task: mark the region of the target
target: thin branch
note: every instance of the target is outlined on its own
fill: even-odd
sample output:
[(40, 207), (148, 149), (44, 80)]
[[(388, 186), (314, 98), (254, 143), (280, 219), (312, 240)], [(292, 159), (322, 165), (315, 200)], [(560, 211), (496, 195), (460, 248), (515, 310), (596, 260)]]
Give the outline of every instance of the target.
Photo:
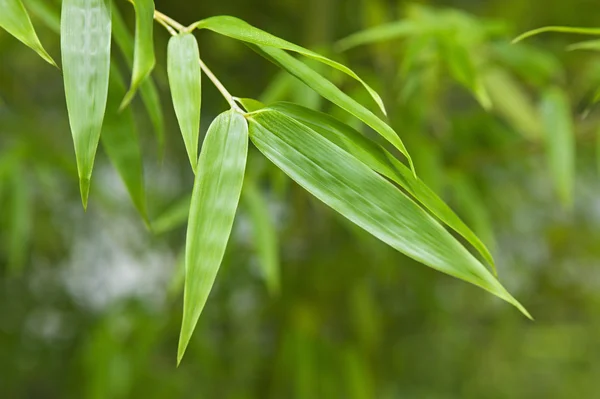
[(186, 27), (164, 14), (159, 11), (155, 10), (154, 13), (154, 17), (155, 19), (159, 19), (165, 22), (175, 28), (181, 32), (182, 32), (186, 31)]
[(199, 61), (201, 68), (207, 76), (227, 101), (233, 109), (238, 111), (243, 112), (236, 102), (234, 98), (228, 91), (224, 86), (200, 58)]

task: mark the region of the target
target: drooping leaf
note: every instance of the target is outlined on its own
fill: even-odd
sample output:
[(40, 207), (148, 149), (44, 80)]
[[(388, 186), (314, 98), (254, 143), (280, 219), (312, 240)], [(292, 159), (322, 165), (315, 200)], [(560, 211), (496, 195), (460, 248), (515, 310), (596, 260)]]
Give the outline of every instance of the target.
[(133, 98), (137, 89), (144, 80), (149, 76), (155, 65), (154, 45), (153, 41), (154, 5), (154, 0), (133, 0), (136, 17), (135, 45), (132, 77), (130, 87), (121, 104), (121, 109), (128, 105)]
[(414, 177), (409, 168), (400, 162), (391, 154), (355, 130), (327, 114), (289, 103), (276, 103), (267, 108), (278, 111), (302, 123), (334, 144), (346, 151), (368, 167), (385, 177), (391, 180), (407, 191), (410, 195), (440, 220), (465, 238), (483, 257), (491, 266), (495, 274), (495, 266), (493, 258), (489, 251), (481, 241), (444, 201), (437, 196), (429, 187), (418, 178)]
[(548, 32), (567, 33), (586, 35), (600, 35), (600, 28), (587, 28), (577, 27), (555, 26), (549, 26), (531, 30), (524, 33), (520, 35), (511, 42), (516, 43), (525, 39), (539, 34)]
[(198, 45), (194, 36), (189, 33), (183, 33), (176, 36), (171, 37), (168, 44), (167, 66), (168, 76), (174, 108), (181, 131), (188, 156), (194, 172), (196, 171), (201, 105), (201, 71)]
[(260, 109), (265, 107), (265, 104), (257, 100), (249, 98), (236, 98), (236, 102), (237, 100), (244, 108), (247, 112), (252, 112)]
[(368, 232), (397, 250), (418, 261), (433, 268), (481, 287), (512, 304), (529, 317), (527, 312), (504, 288), (482, 264), (476, 259), (443, 227), (403, 193), (356, 158), (297, 121), (275, 110), (265, 110), (249, 115), (249, 130), (251, 140), (262, 153), (300, 185), (319, 199)]
[(492, 106), (491, 101), (483, 84), (480, 76), (473, 59), (465, 47), (456, 42), (455, 38), (447, 37), (441, 41), (445, 61), (453, 78), (471, 92), (484, 109), (489, 110)]
[(541, 125), (539, 121), (539, 113), (532, 103), (527, 93), (512, 76), (500, 69), (491, 69), (485, 74), (484, 79), (485, 85), (492, 101), (494, 110), (506, 118), (513, 128), (530, 140), (537, 141), (541, 136)]
[(177, 201), (166, 209), (156, 218), (154, 220), (152, 224), (152, 229), (155, 234), (160, 234), (165, 233), (185, 224), (188, 218), (191, 201), (191, 195), (187, 195)]
[(337, 42), (335, 47), (340, 51), (345, 51), (358, 46), (366, 44), (380, 42), (398, 38), (410, 36), (420, 32), (422, 29), (419, 25), (413, 21), (407, 20), (403, 20), (380, 25), (355, 33)]
[(393, 145), (407, 158), (411, 167), (414, 171), (412, 160), (402, 141), (397, 134), (392, 128), (373, 113), (343, 92), (331, 82), (313, 70), (305, 64), (291, 56), (282, 50), (270, 47), (251, 45), (251, 48), (302, 81), (325, 98), (359, 119), (372, 128)]
[(49, 5), (46, 0), (25, 0), (25, 4), (26, 8), (30, 11), (33, 16), (39, 19), (50, 29), (55, 33), (60, 33), (60, 11), (54, 8), (54, 5)]
[(279, 293), (280, 287), (280, 271), (277, 232), (266, 202), (253, 178), (247, 178), (242, 192), (242, 199), (251, 219), (253, 230), (253, 242), (259, 259), (259, 263), (266, 283), (271, 295), (275, 295)]
[(149, 224), (146, 202), (143, 173), (143, 165), (140, 144), (132, 110), (130, 109), (120, 110), (120, 103), (126, 91), (126, 86), (117, 68), (114, 64), (111, 68), (107, 106), (101, 137), (102, 144), (111, 162), (121, 177), (128, 191), (134, 205), (148, 226)]
[(572, 206), (572, 201), (575, 171), (575, 143), (570, 104), (566, 94), (561, 90), (557, 88), (552, 88), (547, 90), (543, 97), (541, 108), (541, 112), (544, 128), (544, 133), (547, 157), (548, 161), (548, 167), (554, 180), (555, 187), (563, 206), (568, 207)]
[(194, 23), (190, 28), (207, 29), (228, 37), (256, 45), (262, 46), (273, 47), (284, 50), (292, 51), (316, 60), (332, 67), (346, 74), (361, 83), (384, 114), (387, 114), (382, 100), (376, 91), (374, 90), (353, 71), (346, 66), (305, 48), (301, 47), (257, 28), (240, 19), (230, 16), (215, 16)]
[(194, 184), (190, 209), (186, 242), (186, 273), (184, 293), (184, 311), (178, 350), (178, 363), (180, 362), (209, 294), (222, 261), (241, 193), (248, 150), (248, 125), (241, 113), (231, 110), (219, 115), (212, 123), (206, 135), (198, 162), (198, 171)]
[(61, 21), (61, 46), (65, 93), (70, 124), (74, 142), (77, 161), (81, 195), (84, 208), (86, 208), (95, 155), (100, 135), (106, 105), (109, 79), (111, 36), (111, 4), (109, 0), (64, 0), (62, 4)]
[[(151, 76), (142, 81), (139, 88), (143, 103), (147, 111), (156, 134), (159, 150), (162, 152), (164, 148), (164, 120), (162, 108), (157, 88)], [(112, 21), (113, 35), (116, 43), (123, 55), (127, 65), (132, 69), (134, 62), (134, 40), (129, 32), (125, 23), (117, 8), (113, 6), (112, 17)]]
[(45, 60), (52, 65), (56, 66), (55, 62), (52, 58), (46, 51), (39, 40), (29, 16), (21, 0), (0, 0), (0, 27), (29, 47), (35, 51)]
[(600, 39), (595, 39), (597, 40), (592, 40), (584, 41), (572, 44), (567, 47), (567, 50), (571, 51), (576, 50), (585, 50), (600, 51)]

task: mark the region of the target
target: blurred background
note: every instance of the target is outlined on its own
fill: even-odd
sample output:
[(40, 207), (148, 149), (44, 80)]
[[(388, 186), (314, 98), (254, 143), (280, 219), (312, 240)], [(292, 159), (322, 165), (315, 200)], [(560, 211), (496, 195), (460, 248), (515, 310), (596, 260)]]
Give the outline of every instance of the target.
[[(150, 121), (139, 98), (132, 103), (143, 151), (149, 213), (159, 226), (151, 234), (130, 202), (126, 189), (100, 147), (87, 212), (82, 210), (60, 72), (3, 31), (0, 37), (0, 398), (587, 398), (600, 397), (600, 187), (597, 137), (600, 130), (600, 111), (591, 102), (600, 83), (600, 53), (564, 50), (579, 37), (550, 33), (513, 46), (509, 41), (523, 31), (545, 25), (600, 26), (600, 10), (595, 0), (456, 0), (413, 2), (382, 0), (234, 0), (212, 2), (156, 1), (156, 8), (186, 25), (207, 16), (231, 14), (272, 33), (345, 62), (383, 95), (391, 122), (414, 157), (419, 174), (493, 250), (502, 283), (533, 313), (534, 322), (480, 289), (417, 264), (350, 224), (269, 165), (254, 149), (250, 155), (251, 173), (277, 233), (280, 274), (280, 291), (267, 289), (256, 248), (255, 216), (242, 201), (222, 268), (181, 366), (176, 369), (176, 350), (182, 311), (182, 254), (185, 236), (185, 211), (193, 180), (169, 96), (165, 63), (168, 33), (155, 24), (157, 67), (154, 73), (164, 113), (165, 148), (159, 149)], [(258, 98), (265, 102), (290, 100), (331, 113), (367, 133), (367, 129), (239, 43), (209, 32), (198, 32), (202, 58), (235, 96)], [(574, 185), (556, 186), (543, 140), (548, 128), (540, 117), (540, 101), (548, 90), (561, 91), (570, 101), (576, 145)], [(338, 40), (358, 31), (398, 20), (438, 26), (344, 51)], [(60, 60), (55, 15), (60, 2), (25, 0), (41, 40), (54, 58)], [(228, 106), (205, 78), (203, 87), (202, 136), (212, 119)], [(364, 89), (321, 66), (319, 70), (360, 101), (370, 104)], [(133, 27), (132, 7), (125, 1), (117, 2), (129, 28)]]

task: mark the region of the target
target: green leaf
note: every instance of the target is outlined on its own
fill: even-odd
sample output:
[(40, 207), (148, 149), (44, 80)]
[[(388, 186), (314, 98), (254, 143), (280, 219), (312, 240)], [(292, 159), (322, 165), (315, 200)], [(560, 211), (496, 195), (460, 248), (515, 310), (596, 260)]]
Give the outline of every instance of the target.
[[(156, 134), (159, 149), (162, 153), (164, 149), (164, 120), (162, 108), (157, 88), (152, 78), (149, 75), (148, 78), (142, 81), (139, 88), (143, 103), (147, 111)], [(132, 69), (134, 62), (134, 40), (129, 32), (125, 23), (117, 8), (113, 6), (112, 19), (113, 35), (116, 43), (123, 55), (127, 65)]]
[(207, 132), (198, 162), (198, 172), (195, 179), (190, 209), (186, 242), (186, 273), (184, 293), (184, 311), (178, 351), (178, 364), (182, 358), (211, 289), (223, 258), (241, 193), (248, 150), (248, 125), (241, 113), (231, 110), (219, 115), (212, 123)]
[(391, 180), (407, 191), (410, 195), (440, 220), (465, 238), (483, 257), (492, 267), (494, 273), (496, 272), (494, 260), (488, 249), (463, 221), (429, 187), (418, 178), (414, 177), (409, 168), (400, 162), (390, 153), (365, 137), (357, 131), (329, 115), (290, 103), (277, 103), (270, 106), (269, 108), (280, 112), (300, 122), (342, 149), (373, 170)]
[(299, 122), (275, 110), (263, 110), (249, 116), (249, 130), (251, 140), (264, 155), (310, 193), (377, 238), (406, 255), (428, 266), (481, 287), (512, 304), (529, 317), (527, 312), (504, 288), (482, 264), (478, 261), (448, 232), (436, 221), (392, 184), (354, 157)]
[(107, 0), (64, 0), (62, 4), (61, 21), (61, 46), (65, 93), (70, 124), (75, 147), (83, 208), (86, 208), (92, 171), (106, 106), (109, 78), (111, 35), (111, 3)]
[(152, 224), (152, 231), (156, 234), (162, 234), (172, 230), (182, 225), (184, 225), (188, 218), (191, 201), (191, 195), (187, 195), (178, 200), (161, 213), (157, 218), (155, 218)]
[(215, 16), (197, 22), (191, 25), (189, 29), (207, 29), (225, 36), (256, 45), (276, 48), (295, 52), (323, 63), (332, 67), (346, 74), (361, 83), (373, 99), (384, 114), (387, 114), (382, 100), (376, 91), (374, 90), (353, 71), (349, 68), (337, 62), (312, 51), (299, 46), (266, 32), (251, 25), (240, 19), (230, 16)]
[(488, 71), (484, 77), (485, 85), (492, 101), (494, 110), (506, 118), (513, 128), (530, 140), (537, 141), (541, 136), (541, 125), (539, 119), (539, 114), (525, 90), (512, 76), (500, 69), (493, 69)]
[(242, 195), (243, 202), (249, 214), (252, 223), (253, 231), (253, 241), (260, 263), (266, 283), (271, 295), (278, 295), (280, 288), (280, 272), (277, 233), (275, 226), (269, 211), (268, 205), (253, 178), (247, 178), (244, 184)]
[(557, 88), (549, 88), (544, 95), (541, 106), (541, 113), (544, 129), (546, 150), (548, 162), (548, 166), (554, 180), (555, 187), (563, 206), (568, 207), (572, 206), (575, 169), (575, 145), (573, 124), (569, 100), (564, 92)]
[(120, 106), (121, 109), (127, 106), (133, 98), (137, 89), (144, 80), (149, 76), (155, 65), (154, 45), (153, 41), (154, 5), (154, 0), (133, 0), (136, 17), (136, 25), (135, 42), (134, 59), (131, 84)]
[(60, 34), (60, 14), (58, 9), (54, 9), (54, 5), (50, 6), (46, 0), (26, 0), (25, 3), (26, 6), (34, 16), (41, 20), (47, 27), (55, 33)]
[(249, 98), (236, 98), (235, 100), (241, 104), (247, 112), (251, 112), (256, 111), (265, 107), (265, 104), (257, 100)]
[(196, 169), (201, 106), (201, 71), (198, 45), (194, 36), (188, 32), (170, 38), (168, 45), (167, 71), (173, 104), (190, 162), (195, 173)]
[(385, 41), (410, 36), (420, 32), (422, 29), (415, 21), (403, 20), (394, 22), (380, 25), (353, 34), (341, 40), (336, 43), (336, 48), (339, 51), (345, 51), (354, 47), (367, 44)]
[(29, 47), (35, 51), (45, 60), (56, 67), (56, 63), (43, 47), (38, 37), (28, 14), (21, 0), (0, 0), (0, 27)]
[(586, 35), (600, 35), (600, 28), (585, 28), (577, 27), (555, 26), (549, 26), (528, 31), (520, 35), (511, 42), (516, 43), (525, 39), (539, 34), (548, 32), (567, 33)]
[(285, 51), (270, 47), (258, 46), (250, 45), (252, 49), (298, 78), (322, 96), (362, 121), (372, 128), (388, 141), (396, 147), (408, 160), (412, 170), (414, 171), (412, 160), (402, 141), (397, 134), (392, 128), (373, 113), (343, 92), (332, 83), (303, 63), (286, 53)]
[(489, 110), (492, 106), (491, 101), (479, 74), (474, 61), (465, 47), (456, 42), (455, 38), (445, 38), (442, 42), (443, 57), (453, 78), (471, 92), (484, 109)]
[(584, 41), (572, 44), (567, 47), (568, 52), (569, 51), (578, 50), (585, 50), (600, 51), (600, 39), (595, 39), (597, 40), (592, 40)]
[(140, 145), (133, 114), (131, 109), (119, 110), (119, 104), (127, 88), (115, 64), (111, 68), (107, 107), (101, 137), (103, 146), (111, 162), (121, 177), (128, 191), (134, 205), (148, 226), (149, 224), (146, 203), (143, 174), (143, 165)]

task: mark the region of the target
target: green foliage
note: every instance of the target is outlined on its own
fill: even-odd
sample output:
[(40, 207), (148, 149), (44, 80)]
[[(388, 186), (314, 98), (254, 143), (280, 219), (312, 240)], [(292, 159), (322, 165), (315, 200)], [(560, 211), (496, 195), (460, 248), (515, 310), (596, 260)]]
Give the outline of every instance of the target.
[[(154, 1), (134, 0), (135, 34), (133, 38), (117, 4), (107, 0), (63, 0), (61, 16), (47, 3), (31, 0), (31, 11), (54, 32), (59, 26), (64, 86), (83, 204), (85, 209), (99, 140), (143, 220), (156, 234), (171, 231), (188, 221), (184, 264), (179, 275), (184, 279), (183, 314), (177, 358), (179, 363), (188, 347), (194, 348), (192, 336), (224, 260), (240, 198), (250, 220), (253, 249), (269, 292), (286, 301), (282, 243), (265, 191), (283, 201), (293, 198), (303, 213), (303, 199), (283, 174), (344, 217), (343, 231), (365, 251), (373, 250), (364, 231), (392, 248), (429, 267), (474, 284), (511, 303), (529, 318), (529, 313), (499, 282), (490, 248), (496, 248), (491, 213), (484, 205), (485, 195), (463, 168), (485, 180), (485, 170), (465, 154), (493, 151), (504, 163), (516, 156), (513, 145), (545, 148), (548, 168), (556, 193), (567, 209), (572, 209), (575, 197), (575, 146), (580, 125), (573, 117), (570, 95), (560, 86), (563, 76), (561, 64), (547, 51), (508, 45), (503, 24), (476, 18), (463, 12), (419, 6), (408, 7), (404, 18), (358, 32), (336, 43), (341, 52), (365, 45), (386, 45), (385, 41), (395, 41), (395, 51), (379, 51), (367, 61), (376, 64), (377, 72), (364, 79), (344, 64), (266, 32), (230, 15), (213, 17), (185, 26), (154, 9)], [(161, 24), (171, 36), (166, 47), (166, 70), (173, 108), (195, 178), (192, 194), (168, 193), (180, 198), (157, 217), (146, 198), (159, 184), (145, 188), (143, 135), (138, 136), (134, 99), (138, 89), (162, 152), (165, 140), (160, 85), (164, 78), (154, 53), (153, 21)], [(368, 351), (355, 348), (320, 348), (314, 325), (327, 318), (325, 311), (302, 303), (289, 309), (290, 332), (282, 335), (282, 351), (298, 361), (298, 396), (315, 397), (317, 351), (336, 353), (336, 366), (356, 397), (373, 397), (375, 389), (367, 370)], [(42, 160), (44, 149), (15, 151), (21, 143), (1, 148), (0, 175), (11, 176), (0, 184), (0, 198), (8, 197), (8, 264), (14, 271), (26, 265), (34, 217), (34, 186), (48, 178), (25, 170), (31, 159)], [(282, 70), (259, 99), (234, 97), (200, 57), (200, 47), (211, 50), (211, 58), (228, 50), (206, 46), (193, 35), (206, 29), (243, 43)], [(0, 0), (0, 26), (53, 64), (40, 42), (21, 1)], [(361, 337), (377, 337), (376, 309), (366, 282), (352, 280), (356, 286), (337, 288), (351, 291)], [(231, 107), (215, 118), (201, 144), (202, 75), (209, 79)], [(89, 369), (98, 358), (105, 368), (123, 367), (117, 351), (102, 353), (103, 344), (120, 347), (109, 328), (101, 325), (88, 348)], [(259, 172), (245, 169), (250, 141), (271, 163)], [(549, 31), (598, 35), (597, 29), (550, 27), (526, 33), (516, 40)], [(100, 394), (114, 383), (113, 376), (96, 375), (90, 389)], [(385, 115), (382, 97), (389, 100), (390, 119), (381, 117), (362, 104), (373, 100)], [(397, 266), (385, 260), (386, 252), (377, 247), (381, 253), (368, 257), (370, 263)], [(598, 50), (598, 40), (573, 44), (570, 49)], [(122, 81), (119, 60), (132, 72), (128, 91)], [(111, 37), (121, 52), (122, 60), (111, 53)], [(334, 261), (344, 265), (359, 249), (352, 249), (346, 257)], [(456, 212), (443, 200), (448, 191), (457, 208)], [(380, 82), (382, 96), (365, 82)], [(214, 112), (214, 102), (204, 102), (205, 113)], [(314, 274), (315, 291), (322, 290), (319, 274)], [(320, 224), (304, 222), (317, 234)], [(346, 86), (347, 76), (356, 85), (359, 90)], [(330, 219), (315, 205), (320, 219)], [(334, 267), (323, 258), (319, 267)], [(468, 243), (478, 254), (472, 254), (462, 242)], [(363, 338), (367, 348), (375, 338)], [(464, 91), (471, 103), (459, 97)], [(477, 257), (489, 264), (492, 274)], [(395, 156), (402, 155), (407, 165)]]

